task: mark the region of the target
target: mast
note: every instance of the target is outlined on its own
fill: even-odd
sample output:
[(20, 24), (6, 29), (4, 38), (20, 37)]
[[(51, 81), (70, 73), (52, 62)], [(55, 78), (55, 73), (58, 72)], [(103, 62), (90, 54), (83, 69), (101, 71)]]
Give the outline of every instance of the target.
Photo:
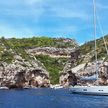
[(93, 14), (94, 12), (93, 18), (94, 22), (93, 20), (94, 28), (94, 35), (95, 47), (95, 57), (96, 69), (97, 79), (98, 77), (98, 71), (97, 58), (97, 48), (96, 35), (96, 31), (97, 33), (96, 28), (97, 28), (96, 21), (96, 2), (97, 1), (93, 0)]

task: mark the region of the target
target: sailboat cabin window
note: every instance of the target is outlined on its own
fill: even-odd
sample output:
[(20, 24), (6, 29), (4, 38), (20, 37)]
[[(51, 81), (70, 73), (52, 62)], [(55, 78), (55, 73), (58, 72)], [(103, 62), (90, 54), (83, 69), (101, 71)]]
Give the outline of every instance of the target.
[(83, 91), (87, 91), (87, 89), (83, 89)]
[(100, 91), (104, 91), (102, 90), (97, 90)]

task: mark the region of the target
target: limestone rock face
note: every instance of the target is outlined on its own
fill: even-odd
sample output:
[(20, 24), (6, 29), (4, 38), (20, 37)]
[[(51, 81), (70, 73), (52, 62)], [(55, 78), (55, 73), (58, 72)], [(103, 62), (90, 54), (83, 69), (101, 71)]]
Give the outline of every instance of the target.
[(78, 63), (77, 65), (78, 61), (80, 58), (81, 57), (79, 49), (75, 49), (77, 50), (73, 50), (70, 54), (70, 57), (63, 70), (63, 73), (69, 71), (74, 67), (78, 65)]
[(62, 48), (48, 47), (39, 47), (37, 48), (29, 49), (28, 48), (27, 53), (34, 55), (41, 55), (39, 54), (44, 55), (49, 55), (51, 57), (61, 57), (59, 56), (64, 57), (70, 57), (70, 53), (76, 49), (74, 48)]
[(60, 76), (59, 81), (62, 86), (67, 87), (71, 85), (73, 86), (77, 84), (77, 79), (78, 79), (76, 75), (75, 74), (74, 72), (73, 74), (72, 68), (77, 65), (76, 62), (80, 57), (80, 53), (78, 49), (76, 51), (75, 49), (72, 53), (71, 51), (71, 56), (67, 63), (66, 64)]
[(18, 56), (14, 56), (14, 58), (13, 62), (9, 64), (5, 62), (2, 62), (0, 66), (0, 86), (5, 86), (11, 88), (17, 88), (32, 87), (49, 87), (50, 85), (49, 75), (47, 71), (46, 71), (44, 67), (39, 61), (35, 60), (31, 60), (30, 62), (23, 59), (20, 56), (16, 55)]
[[(87, 85), (85, 86), (90, 85), (108, 85), (108, 62), (100, 61), (98, 61), (97, 66), (97, 70), (96, 67), (96, 63), (94, 62), (87, 63), (83, 64), (81, 64), (73, 68), (69, 68), (72, 72), (73, 73), (72, 77), (73, 76), (75, 75), (77, 79), (77, 84), (82, 85)], [(62, 74), (65, 74), (64, 76), (62, 75), (61, 75), (60, 79), (60, 83), (62, 81), (61, 79), (65, 79), (67, 82), (69, 74), (68, 72), (68, 68), (67, 71), (66, 68)], [(72, 82), (74, 81), (70, 81), (70, 83)], [(97, 78), (98, 75), (98, 80)]]
[(78, 44), (74, 39), (64, 38), (52, 38), (55, 45), (45, 45), (42, 47), (43, 46), (31, 48), (26, 50), (27, 52), (28, 53), (34, 55), (41, 55), (39, 54), (44, 55), (48, 55), (52, 57), (70, 57), (70, 53), (74, 51), (79, 45)]
[(67, 72), (65, 74), (65, 72), (61, 74), (60, 79), (60, 85), (66, 87), (70, 86), (71, 84), (73, 86), (77, 84), (77, 78), (74, 73), (71, 72), (73, 71), (69, 71)]

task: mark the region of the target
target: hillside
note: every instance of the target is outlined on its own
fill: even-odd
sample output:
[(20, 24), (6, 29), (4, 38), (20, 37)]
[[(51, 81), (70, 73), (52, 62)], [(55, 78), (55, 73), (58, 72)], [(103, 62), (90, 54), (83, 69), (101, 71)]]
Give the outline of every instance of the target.
[[(56, 38), (42, 37), (33, 37), (31, 38), (19, 38), (21, 39), (15, 38), (5, 39), (8, 43), (10, 45), (14, 47), (14, 48), (17, 47), (21, 48), (28, 49), (39, 47), (49, 47), (62, 48), (73, 47), (71, 48), (78, 46), (77, 42), (73, 39), (65, 38)], [(3, 40), (3, 37), (0, 39)]]
[[(92, 55), (91, 59), (89, 60), (92, 61), (94, 60), (94, 45), (95, 47), (94, 43), (95, 45), (94, 41), (90, 41), (81, 46), (79, 48), (82, 55), (88, 55), (86, 54), (91, 55)], [(101, 58), (107, 57), (106, 52), (105, 46), (104, 43), (103, 38), (99, 38), (98, 40), (97, 38), (97, 55), (98, 59), (103, 59)], [(108, 35), (106, 35), (105, 38), (107, 46), (108, 46)]]
[[(17, 65), (24, 68), (25, 69), (30, 68), (25, 65), (29, 65), (31, 67), (33, 66), (35, 69), (35, 65), (34, 67), (33, 64), (35, 61), (37, 64), (36, 66), (37, 68), (40, 67), (45, 70), (48, 71), (49, 77), (50, 80), (52, 84), (54, 84), (58, 83), (59, 79), (59, 72), (63, 70), (63, 68), (65, 65), (68, 59), (70, 52), (75, 49), (78, 45), (76, 41), (72, 39), (54, 38), (42, 37), (24, 38), (20, 39), (14, 38), (6, 39), (3, 37), (1, 38), (0, 39), (0, 63), (3, 64), (7, 64), (6, 67), (8, 64), (12, 64), (17, 61), (20, 62), (20, 66), (19, 64)], [(28, 51), (33, 51), (31, 50), (35, 51), (35, 53), (30, 52)], [(52, 55), (52, 56), (49, 55), (53, 54)], [(18, 60), (16, 58), (17, 56)], [(36, 53), (38, 52), (39, 54)], [(26, 68), (23, 67), (28, 67)], [(22, 64), (21, 62), (22, 60)], [(24, 64), (23, 62), (24, 60)], [(44, 52), (46, 53), (43, 53)]]
[[(71, 63), (71, 67), (74, 67), (83, 63), (94, 62), (95, 60), (95, 51), (94, 53), (95, 49), (95, 42), (94, 41), (90, 41), (88, 42), (87, 42), (84, 44), (78, 47), (75, 51), (71, 52), (71, 59), (67, 62)], [(97, 50), (96, 48), (97, 54), (97, 58), (98, 60), (102, 60), (107, 61), (108, 59), (107, 54), (104, 43), (103, 38), (100, 38), (96, 40), (97, 44)], [(105, 40), (108, 47), (108, 34), (107, 36), (106, 34), (105, 39)]]
[[(71, 56), (67, 63), (66, 64), (60, 77), (60, 84), (64, 86), (69, 86), (73, 81), (77, 81), (79, 84), (80, 85), (107, 85), (108, 83), (107, 84), (108, 76), (108, 58), (104, 43), (103, 38), (100, 38), (96, 40), (97, 42), (97, 56), (98, 62), (97, 66), (98, 70), (98, 75), (99, 79), (96, 79), (97, 74), (96, 66), (95, 57), (94, 49), (95, 43), (94, 41), (90, 41), (84, 44), (77, 49), (73, 52), (71, 52)], [(108, 46), (108, 35), (106, 35), (105, 38), (107, 46)], [(96, 80), (91, 81), (88, 79), (94, 79)]]

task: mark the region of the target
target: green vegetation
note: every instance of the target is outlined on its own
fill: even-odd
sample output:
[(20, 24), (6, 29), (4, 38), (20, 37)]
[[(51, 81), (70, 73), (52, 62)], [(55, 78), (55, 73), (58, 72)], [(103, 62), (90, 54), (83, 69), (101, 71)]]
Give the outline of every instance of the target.
[(8, 51), (4, 51), (4, 53), (0, 55), (0, 61), (5, 61), (3, 62), (11, 63), (14, 58), (13, 59), (13, 54)]
[[(12, 62), (13, 58), (13, 56), (12, 52), (15, 54), (22, 56), (22, 58), (27, 59), (25, 60), (29, 60), (31, 59), (29, 55), (27, 54), (25, 50), (27, 49), (39, 47), (54, 47), (61, 48), (72, 47), (76, 47), (78, 46), (75, 40), (70, 39), (66, 39), (68, 40), (70, 41), (65, 41), (67, 40), (62, 38), (55, 38), (43, 37), (39, 37), (25, 38), (17, 39), (19, 38), (14, 38), (6, 39), (3, 37), (1, 37), (0, 40), (0, 61), (4, 61), (9, 63)], [(6, 55), (4, 50), (8, 51), (7, 52), (7, 53)], [(10, 49), (11, 51), (9, 51)], [(7, 56), (4, 56), (5, 55)]]
[(50, 77), (52, 85), (53, 84), (57, 84), (59, 81), (59, 72), (62, 71), (67, 61), (67, 58), (52, 58), (48, 56), (39, 55), (35, 57), (40, 61), (42, 62), (40, 63), (43, 63), (46, 68), (49, 72)]
[[(0, 39), (0, 59), (1, 63), (3, 61), (9, 63), (11, 63), (14, 58), (14, 54), (19, 55), (26, 60), (30, 62), (33, 58), (24, 50), (37, 47), (52, 47), (61, 48), (74, 47), (78, 47), (78, 45), (75, 40), (69, 39), (57, 38), (39, 37), (26, 38), (18, 39), (14, 38), (6, 39), (3, 37), (1, 38)], [(44, 65), (49, 72), (52, 85), (53, 84), (57, 84), (59, 80), (59, 72), (62, 71), (67, 61), (67, 58), (53, 58), (49, 56), (41, 55), (39, 55), (35, 57), (37, 58), (37, 59), (44, 64)], [(90, 41), (79, 47), (82, 56), (83, 54), (84, 56), (76, 62), (79, 64), (83, 62), (94, 61), (94, 55), (92, 54), (94, 50), (94, 41)], [(103, 40), (102, 38), (98, 39), (97, 40), (97, 45), (98, 59), (103, 59), (101, 58), (106, 57), (105, 59), (106, 61), (108, 60), (108, 56), (106, 56), (106, 53)], [(89, 58), (92, 60), (88, 60), (88, 56), (86, 60), (84, 61), (83, 58), (86, 55), (88, 54), (93, 57)], [(108, 34), (105, 38), (108, 47)]]
[(11, 61), (14, 60), (14, 55), (17, 54), (15, 55), (20, 55), (23, 59), (28, 60), (28, 61), (32, 59), (26, 52), (25, 49), (20, 47), (15, 44), (17, 43), (13, 43), (16, 41), (11, 41), (11, 39), (9, 40), (10, 39), (5, 39), (3, 36), (0, 40), (0, 45), (1, 43), (0, 50), (0, 61), (2, 62), (3, 61), (9, 63), (13, 62)]
[[(97, 51), (98, 59), (102, 59), (102, 58), (107, 56), (106, 53), (106, 51), (104, 43), (103, 38), (99, 38), (101, 39), (97, 39)], [(85, 45), (80, 46), (80, 50), (82, 55), (87, 55), (85, 54), (90, 53), (94, 51), (94, 47), (95, 45), (94, 41), (91, 41), (84, 44)], [(106, 35), (105, 38), (107, 46), (108, 46), (108, 35)], [(94, 57), (92, 57), (92, 60), (94, 60)]]
[(71, 39), (71, 41), (65, 41), (65, 39), (61, 38), (56, 38), (42, 37), (33, 37), (31, 38), (25, 38), (17, 39), (15, 38), (5, 39), (8, 43), (10, 45), (14, 48), (19, 47), (25, 49), (26, 48), (27, 50), (27, 48), (42, 47), (55, 47), (59, 48), (60, 46), (60, 48), (65, 47), (77, 47), (78, 45), (75, 40)]
[[(40, 37), (24, 38), (20, 39), (14, 38), (6, 39), (4, 37), (0, 38), (0, 62), (4, 62), (11, 63), (14, 59), (14, 55), (19, 55), (24, 59), (30, 62), (34, 58), (32, 57), (28, 54), (27, 54), (26, 50), (29, 49), (39, 47), (51, 47), (62, 48), (73, 47), (77, 47), (78, 45), (75, 40), (71, 39), (57, 38)], [(40, 56), (36, 56), (37, 59), (44, 64), (45, 67), (49, 73), (52, 85), (53, 84), (57, 84), (59, 81), (59, 72), (63, 70), (64, 67), (66, 62), (67, 62), (67, 58), (52, 58), (48, 56), (38, 55)]]

